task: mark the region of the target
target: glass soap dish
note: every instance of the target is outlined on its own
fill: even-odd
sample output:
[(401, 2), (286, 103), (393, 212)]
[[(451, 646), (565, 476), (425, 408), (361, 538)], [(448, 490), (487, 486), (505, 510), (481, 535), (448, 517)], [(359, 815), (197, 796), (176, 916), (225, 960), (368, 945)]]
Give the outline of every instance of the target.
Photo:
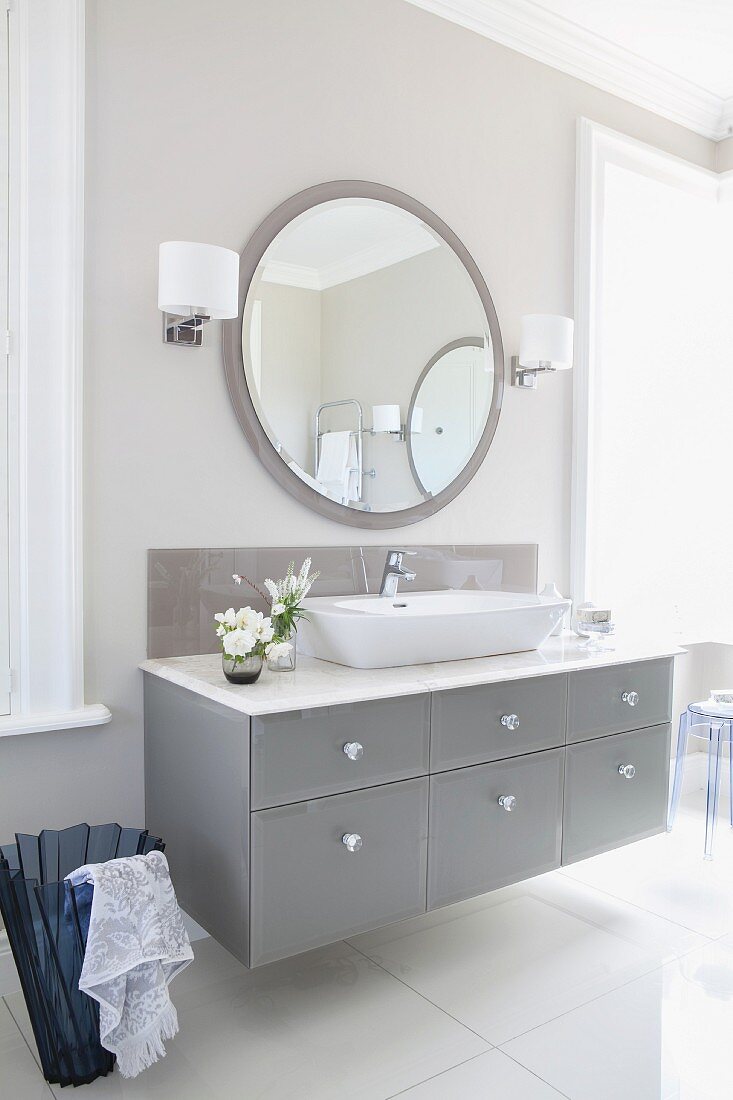
[(615, 624), (610, 621), (596, 623), (586, 622), (576, 624), (576, 631), (582, 640), (581, 644), (589, 651), (595, 652), (604, 651), (613, 651), (614, 647), (606, 640), (615, 633)]

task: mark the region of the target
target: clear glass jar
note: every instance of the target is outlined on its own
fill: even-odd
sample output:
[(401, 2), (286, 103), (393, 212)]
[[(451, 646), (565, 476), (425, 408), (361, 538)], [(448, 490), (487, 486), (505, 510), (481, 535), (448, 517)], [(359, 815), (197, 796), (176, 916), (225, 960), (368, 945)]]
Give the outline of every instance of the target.
[[(267, 656), (267, 666), (268, 670), (276, 672), (291, 672), (295, 670), (296, 666), (297, 653), (296, 640), (296, 633), (294, 628), (284, 640), (289, 644), (290, 648), (287, 652), (279, 656)], [(276, 634), (277, 628), (275, 624)]]
[(232, 684), (251, 684), (257, 681), (261, 673), (263, 665), (263, 658), (259, 655), (249, 655), (242, 657), (230, 657), (226, 652), (222, 651), (222, 666), (225, 677)]

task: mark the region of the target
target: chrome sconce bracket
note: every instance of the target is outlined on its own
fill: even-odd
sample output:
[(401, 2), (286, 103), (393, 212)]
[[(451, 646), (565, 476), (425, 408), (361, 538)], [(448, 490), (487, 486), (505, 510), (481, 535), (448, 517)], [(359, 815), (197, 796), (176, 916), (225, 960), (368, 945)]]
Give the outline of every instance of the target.
[(194, 312), (189, 317), (163, 312), (163, 343), (192, 347), (201, 347), (203, 343), (203, 327), (211, 318), (204, 313)]
[(364, 429), (372, 438), (380, 435), (389, 436), (395, 441), (403, 443), (406, 442), (406, 425), (401, 425), (399, 431), (385, 431), (369, 429)]
[(554, 372), (555, 368), (549, 363), (540, 363), (539, 367), (535, 368), (521, 368), (518, 355), (511, 358), (511, 385), (518, 388), (531, 389), (537, 389), (539, 374)]

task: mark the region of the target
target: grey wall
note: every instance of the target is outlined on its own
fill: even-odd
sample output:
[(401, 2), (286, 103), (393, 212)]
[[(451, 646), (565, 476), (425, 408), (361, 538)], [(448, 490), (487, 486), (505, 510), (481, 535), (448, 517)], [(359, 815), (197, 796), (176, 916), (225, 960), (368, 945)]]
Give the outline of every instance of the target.
[(260, 281), (256, 296), (262, 303), (262, 342), (261, 403), (267, 414), (267, 420), (275, 436), (283, 444), (290, 455), (303, 468), (311, 471), (313, 464), (312, 425), (316, 409), (321, 401), (321, 295), (318, 291)]
[[(143, 815), (142, 684), (136, 664), (145, 655), (145, 550), (157, 546), (224, 546), (349, 543), (355, 533), (301, 508), (258, 467), (229, 408), (217, 324), (210, 325), (202, 351), (163, 346), (156, 291), (158, 243), (170, 239), (200, 240), (239, 249), (270, 208), (301, 188), (338, 177), (375, 180), (411, 193), (449, 223), (475, 257), (493, 293), (508, 353), (516, 348), (521, 312), (573, 312), (573, 228), (576, 118), (582, 114), (712, 168), (715, 147), (699, 136), (398, 0), (143, 0), (87, 0), (88, 21), (85, 518), (87, 697), (110, 705), (114, 718), (110, 726), (0, 740), (0, 834), (86, 819), (140, 821)], [(454, 503), (410, 532), (413, 542), (539, 542), (541, 579), (567, 586), (572, 372), (543, 382), (536, 394), (509, 390), (494, 445), (479, 475)]]

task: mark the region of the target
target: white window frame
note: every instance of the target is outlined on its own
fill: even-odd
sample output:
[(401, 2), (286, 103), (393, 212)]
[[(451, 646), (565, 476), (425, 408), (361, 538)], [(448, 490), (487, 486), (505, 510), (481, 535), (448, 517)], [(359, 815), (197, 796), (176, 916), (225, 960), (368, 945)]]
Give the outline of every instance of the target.
[(592, 598), (594, 587), (592, 574), (593, 540), (596, 529), (591, 489), (594, 483), (596, 427), (602, 412), (598, 405), (597, 396), (601, 365), (600, 353), (602, 304), (603, 230), (606, 166), (611, 163), (707, 197), (714, 201), (725, 201), (733, 196), (733, 172), (718, 174), (581, 117), (578, 122), (577, 137), (575, 246), (575, 331), (571, 505), (570, 568), (572, 597), (578, 604)]
[(111, 720), (107, 706), (84, 702), (82, 574), (82, 371), (85, 40), (84, 33), (85, 0), (9, 0), (10, 60), (9, 356), (9, 474), (11, 714), (0, 718), (0, 736), (99, 725)]

